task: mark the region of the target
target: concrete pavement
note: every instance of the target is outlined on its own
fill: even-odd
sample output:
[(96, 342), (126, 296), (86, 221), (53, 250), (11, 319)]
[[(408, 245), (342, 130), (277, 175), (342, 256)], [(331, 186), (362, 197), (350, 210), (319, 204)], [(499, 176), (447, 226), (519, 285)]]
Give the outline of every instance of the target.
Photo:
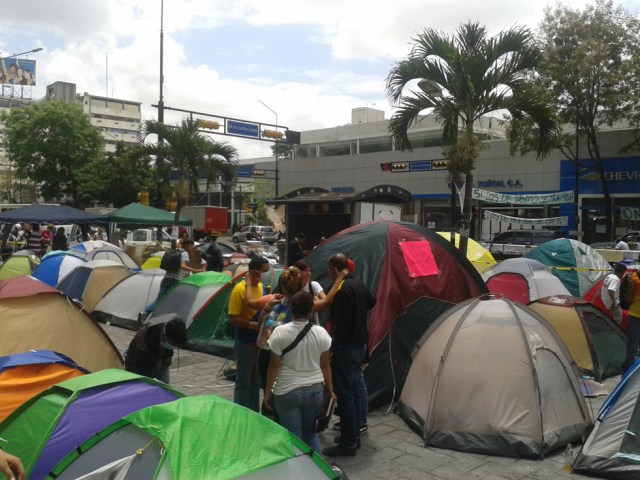
[[(362, 437), (362, 447), (355, 457), (337, 458), (336, 462), (345, 470), (350, 479), (359, 480), (416, 479), (456, 480), (465, 479), (500, 480), (534, 480), (572, 478), (577, 479), (590, 478), (564, 471), (564, 457), (562, 451), (554, 453), (543, 460), (530, 460), (472, 454), (423, 446), (422, 439), (407, 426), (399, 416), (383, 408), (369, 413), (369, 431)], [(230, 400), (233, 396), (233, 383), (222, 375), (225, 359), (203, 353), (180, 350), (174, 358), (174, 364), (171, 368), (171, 384), (188, 395), (214, 394)], [(135, 332), (117, 327), (100, 324), (121, 352), (125, 350)], [(336, 432), (329, 429), (321, 434), (322, 446), (332, 446)], [(603, 396), (586, 401), (592, 405), (593, 415), (607, 397)], [(617, 383), (620, 377), (614, 377), (603, 382), (610, 392)], [(576, 454), (579, 446), (573, 446)]]

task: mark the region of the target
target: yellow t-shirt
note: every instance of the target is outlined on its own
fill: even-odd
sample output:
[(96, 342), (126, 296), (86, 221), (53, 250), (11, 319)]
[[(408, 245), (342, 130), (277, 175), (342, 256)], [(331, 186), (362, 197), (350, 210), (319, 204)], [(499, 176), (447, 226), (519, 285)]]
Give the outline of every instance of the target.
[[(228, 307), (228, 315), (233, 315), (240, 316), (246, 320), (252, 320), (258, 311), (258, 309), (247, 306), (247, 295), (246, 282), (244, 279), (234, 287), (230, 295)], [(250, 299), (259, 299), (262, 297), (263, 287), (261, 282), (258, 286), (252, 289), (252, 294)]]
[(640, 319), (640, 279), (637, 272), (630, 275), (634, 285), (634, 292), (633, 297), (629, 311), (629, 315), (633, 316)]

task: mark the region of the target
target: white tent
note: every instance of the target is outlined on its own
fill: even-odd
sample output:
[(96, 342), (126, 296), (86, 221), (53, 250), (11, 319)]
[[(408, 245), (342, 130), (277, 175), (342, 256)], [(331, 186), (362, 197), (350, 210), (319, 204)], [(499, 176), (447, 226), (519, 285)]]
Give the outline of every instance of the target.
[(579, 440), (590, 422), (590, 416), (577, 380), (578, 372), (564, 344), (547, 322), (527, 307), (504, 298), (486, 295), (459, 304), (439, 317), (421, 339), (400, 398), (400, 413), (407, 423), (423, 435), (426, 445), (476, 453), (523, 457), (541, 457), (547, 452)]

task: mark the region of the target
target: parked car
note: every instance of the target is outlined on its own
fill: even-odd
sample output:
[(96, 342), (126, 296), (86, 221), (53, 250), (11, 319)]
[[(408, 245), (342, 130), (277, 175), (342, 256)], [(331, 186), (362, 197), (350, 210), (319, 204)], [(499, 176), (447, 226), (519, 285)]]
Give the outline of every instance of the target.
[(272, 226), (262, 226), (255, 225), (249, 226), (243, 228), (239, 231), (233, 234), (232, 238), (234, 243), (242, 243), (247, 241), (247, 234), (253, 229), (255, 229), (256, 233), (261, 237), (263, 241), (270, 243), (275, 243), (280, 237), (280, 233), (275, 230)]
[(483, 243), (483, 246), (489, 250), (497, 260), (522, 256), (532, 249), (548, 241), (553, 240), (562, 236), (562, 232), (557, 232), (549, 230), (534, 229), (536, 230), (514, 230), (500, 233), (494, 237), (491, 241)]
[(640, 231), (633, 230), (627, 232), (613, 241), (605, 242), (597, 242), (589, 244), (592, 248), (603, 249), (614, 249), (618, 242), (622, 240), (628, 244), (631, 242), (636, 242), (636, 238), (640, 235)]

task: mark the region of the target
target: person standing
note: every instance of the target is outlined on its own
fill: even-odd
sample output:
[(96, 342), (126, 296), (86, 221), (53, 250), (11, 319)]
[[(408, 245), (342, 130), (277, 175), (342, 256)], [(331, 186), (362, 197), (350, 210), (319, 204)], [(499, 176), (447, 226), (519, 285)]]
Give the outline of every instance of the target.
[(605, 308), (611, 313), (611, 317), (619, 326), (622, 319), (622, 309), (620, 305), (620, 280), (626, 272), (626, 266), (621, 263), (617, 263), (614, 267), (614, 271), (608, 274), (604, 280), (600, 292), (601, 299)]
[[(323, 449), (323, 453), (329, 457), (355, 455), (360, 441), (360, 426), (363, 422), (361, 410), (358, 406), (362, 403), (360, 386), (363, 379), (362, 365), (366, 362), (368, 335), (367, 324), (368, 312), (375, 306), (376, 300), (361, 281), (349, 274), (341, 283), (333, 299), (330, 310), (331, 334), (333, 340), (332, 349), (333, 355), (331, 363), (334, 388), (337, 396), (340, 413), (340, 435), (336, 440), (337, 445)], [(343, 253), (332, 255), (328, 262), (328, 272), (335, 285), (339, 272), (348, 268), (348, 259)]]
[(249, 264), (246, 279), (236, 284), (230, 295), (228, 306), (228, 316), (230, 325), (234, 327), (235, 333), (234, 348), (237, 370), (234, 391), (234, 402), (256, 412), (260, 411), (258, 379), (256, 373), (258, 350), (256, 343), (259, 327), (258, 321), (260, 312), (257, 308), (248, 305), (248, 300), (257, 300), (262, 297), (263, 291), (261, 280), (261, 275), (269, 270), (269, 261), (263, 257), (254, 257)]
[(44, 249), (46, 252), (50, 246), (51, 248), (52, 241), (55, 231), (55, 225), (51, 224), (48, 224), (46, 229), (41, 230), (41, 235)]
[(633, 296), (629, 310), (627, 332), (626, 356), (622, 366), (623, 373), (627, 371), (635, 361), (640, 341), (640, 279), (637, 271), (622, 280), (623, 281), (631, 281), (633, 286)]
[(141, 375), (157, 379), (169, 385), (169, 370), (172, 360), (174, 347), (184, 347), (187, 342), (186, 325), (182, 318), (176, 314), (171, 313), (157, 316), (146, 323), (140, 328), (130, 343), (125, 355), (125, 370)]
[(263, 404), (269, 408), (274, 407), (281, 425), (308, 444), (315, 452), (320, 452), (321, 448), (316, 428), (316, 421), (322, 410), (325, 396), (336, 399), (333, 390), (330, 357), (331, 338), (324, 328), (311, 323), (310, 316), (314, 302), (313, 296), (308, 291), (299, 291), (291, 297), (290, 305), (292, 321), (275, 329), (268, 341), (271, 352)]
[(55, 234), (52, 238), (52, 251), (58, 250), (65, 251), (69, 248), (65, 231), (64, 227), (58, 227)]
[(24, 226), (26, 231), (25, 235), (26, 243), (25, 248), (33, 252), (37, 257), (41, 257), (43, 252), (43, 244), (42, 237), (38, 229), (38, 225), (36, 224), (32, 225), (27, 223), (26, 222)]

